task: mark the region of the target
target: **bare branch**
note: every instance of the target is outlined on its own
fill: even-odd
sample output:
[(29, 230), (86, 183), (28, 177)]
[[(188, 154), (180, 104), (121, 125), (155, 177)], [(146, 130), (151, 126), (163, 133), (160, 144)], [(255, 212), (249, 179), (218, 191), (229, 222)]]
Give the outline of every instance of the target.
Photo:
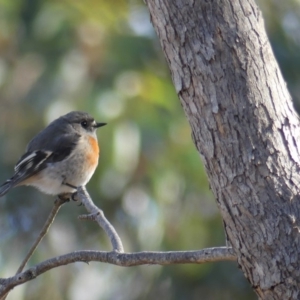
[(124, 253), (121, 240), (113, 227), (105, 217), (102, 211), (94, 205), (85, 187), (79, 187), (77, 196), (84, 205), (90, 214), (78, 217), (85, 220), (95, 220), (104, 230), (109, 237), (114, 250), (110, 252), (98, 251), (77, 251), (49, 259), (36, 265), (21, 273), (29, 258), (34, 251), (41, 240), (46, 233), (60, 207), (65, 201), (61, 199), (57, 201), (46, 222), (37, 240), (26, 257), (15, 276), (0, 279), (0, 299), (15, 287), (31, 280), (51, 269), (64, 265), (76, 262), (89, 262), (94, 261), (108, 263), (120, 266), (127, 267), (142, 265), (159, 265), (182, 264), (199, 264), (207, 262), (228, 261), (235, 261), (236, 257), (231, 247), (219, 247), (193, 251), (150, 252)]
[(120, 266), (127, 267), (142, 265), (160, 265), (183, 264), (201, 264), (207, 262), (230, 261), (235, 261), (236, 257), (232, 249), (227, 247), (218, 247), (192, 251), (181, 251), (159, 252), (147, 252), (125, 253), (121, 253), (114, 251), (110, 252), (94, 251), (77, 251), (49, 259), (25, 271), (7, 279), (0, 279), (0, 298), (16, 286), (31, 280), (51, 269), (64, 265), (76, 262), (89, 262), (94, 261), (108, 263)]
[(113, 249), (113, 251), (116, 251), (121, 253), (125, 252), (123, 247), (122, 242), (115, 229), (105, 217), (103, 211), (96, 206), (93, 202), (85, 187), (78, 187), (77, 190), (77, 195), (78, 197), (85, 207), (90, 214), (91, 215), (85, 215), (78, 217), (81, 219), (88, 219), (95, 220), (103, 229), (108, 236), (111, 242)]
[[(64, 198), (57, 197), (57, 198), (54, 203), (54, 206), (51, 211), (46, 221), (37, 238), (33, 245), (32, 245), (24, 259), (16, 272), (16, 275), (22, 271), (27, 263), (39, 244), (47, 233), (50, 227), (54, 220), (54, 219), (58, 212), (61, 206), (68, 201), (69, 201), (68, 198)], [(7, 298), (8, 292), (11, 290), (8, 290), (7, 294), (1, 296), (1, 300), (5, 300)]]
[(32, 246), (24, 259), (18, 269), (16, 273), (17, 274), (21, 272), (34, 252), (41, 241), (47, 233), (49, 228), (53, 222), (55, 217), (59, 210), (62, 205), (68, 201), (67, 199), (63, 199), (58, 197), (54, 202), (54, 206), (49, 215), (42, 229), (39, 234), (38, 238), (37, 239)]

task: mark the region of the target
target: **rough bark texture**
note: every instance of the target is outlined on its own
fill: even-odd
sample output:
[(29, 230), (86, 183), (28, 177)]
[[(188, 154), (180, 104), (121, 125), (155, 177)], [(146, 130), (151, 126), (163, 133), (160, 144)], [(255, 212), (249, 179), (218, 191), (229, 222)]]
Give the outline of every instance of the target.
[(152, 21), (169, 65), (176, 90), (191, 126), (193, 139), (206, 167), (212, 190), (217, 200), (224, 222), (228, 238), (238, 257), (238, 261), (244, 273), (261, 299), (300, 299), (300, 253), (299, 234), (300, 230), (299, 161), (299, 121), (294, 109), (284, 81), (274, 57), (265, 32), (262, 16), (254, 1), (250, 0), (236, 1), (226, 0), (147, 0)]

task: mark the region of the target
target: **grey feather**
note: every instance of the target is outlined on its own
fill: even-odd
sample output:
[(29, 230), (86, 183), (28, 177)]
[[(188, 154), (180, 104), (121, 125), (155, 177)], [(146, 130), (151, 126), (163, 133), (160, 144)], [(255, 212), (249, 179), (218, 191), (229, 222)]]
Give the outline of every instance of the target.
[(12, 187), (14, 187), (14, 184), (13, 186), (11, 181), (12, 180), (7, 180), (5, 183), (0, 186), (0, 197), (4, 196)]

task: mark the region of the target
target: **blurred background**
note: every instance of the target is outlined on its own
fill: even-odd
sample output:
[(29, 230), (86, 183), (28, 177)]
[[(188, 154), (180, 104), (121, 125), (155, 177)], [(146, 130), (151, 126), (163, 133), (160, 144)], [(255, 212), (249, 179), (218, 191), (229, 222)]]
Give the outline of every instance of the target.
[[(52, 0), (0, 0), (0, 180), (3, 181), (12, 175), (14, 165), (23, 152), (28, 141), (53, 119), (72, 110), (83, 110), (92, 114), (97, 121), (108, 122), (108, 126), (101, 128), (98, 132), (101, 154), (99, 167), (87, 187), (96, 204), (101, 207), (122, 238), (126, 251), (161, 250), (190, 250), (225, 245), (222, 223), (200, 159), (191, 139), (190, 129), (171, 82), (170, 75), (143, 1), (133, 0), (98, 1)], [(217, 263), (200, 265), (152, 266), (124, 268), (98, 263), (78, 263), (49, 271), (31, 282), (14, 289), (8, 299), (78, 300), (187, 299), (224, 300), (257, 298), (235, 263)], [(0, 277), (7, 277), (14, 274), (29, 247), (33, 242), (53, 205), (53, 197), (48, 197), (29, 187), (19, 187), (0, 200)], [(300, 55), (300, 1), (261, 0), (258, 4), (262, 8), (268, 33), (275, 53), (295, 102), (296, 108), (300, 108)], [(110, 250), (110, 245), (103, 231), (95, 224), (78, 220), (77, 216), (86, 212), (75, 203), (68, 203), (61, 209), (48, 235), (30, 261), (30, 266), (51, 257), (81, 249)]]

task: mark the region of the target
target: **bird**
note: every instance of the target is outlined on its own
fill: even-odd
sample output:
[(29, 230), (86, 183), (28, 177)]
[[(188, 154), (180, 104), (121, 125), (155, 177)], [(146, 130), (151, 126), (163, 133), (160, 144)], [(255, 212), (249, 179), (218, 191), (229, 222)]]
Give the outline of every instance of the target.
[(33, 186), (45, 194), (62, 196), (76, 194), (78, 186), (85, 186), (89, 181), (94, 173), (97, 166), (100, 152), (96, 132), (98, 128), (106, 125), (108, 123), (97, 123), (91, 115), (85, 112), (79, 111), (73, 111), (54, 120), (45, 128), (36, 135), (28, 144), (24, 153), (14, 167), (14, 173), (12, 177), (4, 182), (0, 187), (0, 198), (7, 193), (13, 188), (19, 186)]

